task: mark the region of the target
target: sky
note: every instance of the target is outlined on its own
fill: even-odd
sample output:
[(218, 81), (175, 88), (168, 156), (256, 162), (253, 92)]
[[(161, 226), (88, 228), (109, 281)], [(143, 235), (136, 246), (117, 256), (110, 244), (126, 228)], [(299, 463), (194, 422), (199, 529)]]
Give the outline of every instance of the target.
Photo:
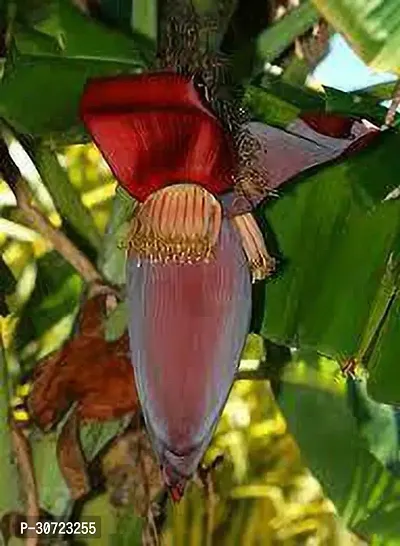
[(327, 57), (321, 62), (315, 70), (313, 76), (319, 83), (345, 91), (350, 91), (383, 82), (392, 81), (397, 78), (391, 74), (372, 72), (363, 62), (351, 49), (340, 35), (335, 35), (331, 40), (331, 50)]

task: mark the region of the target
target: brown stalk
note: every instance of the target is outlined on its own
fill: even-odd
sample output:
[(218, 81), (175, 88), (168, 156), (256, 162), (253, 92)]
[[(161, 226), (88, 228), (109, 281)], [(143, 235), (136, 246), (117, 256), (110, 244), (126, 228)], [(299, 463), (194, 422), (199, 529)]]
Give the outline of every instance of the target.
[(397, 110), (400, 104), (400, 79), (396, 84), (393, 93), (392, 99), (386, 115), (385, 122), (381, 130), (391, 127), (394, 123), (396, 116)]
[[(25, 496), (25, 513), (29, 521), (29, 525), (32, 526), (39, 520), (40, 510), (38, 492), (34, 471), (31, 448), (30, 443), (22, 431), (16, 425), (12, 416), (9, 416), (9, 424), (13, 448), (19, 470), (21, 482)], [(26, 543), (27, 546), (38, 546), (38, 536), (27, 536)]]
[(17, 205), (33, 228), (52, 244), (55, 250), (61, 254), (76, 270), (87, 283), (91, 285), (90, 292), (90, 297), (102, 294), (112, 294), (116, 295), (116, 289), (106, 284), (101, 275), (94, 266), (82, 252), (59, 230), (52, 226), (46, 217), (32, 202), (32, 195), (29, 188), (24, 179), (20, 177), (14, 186), (13, 190), (17, 201)]

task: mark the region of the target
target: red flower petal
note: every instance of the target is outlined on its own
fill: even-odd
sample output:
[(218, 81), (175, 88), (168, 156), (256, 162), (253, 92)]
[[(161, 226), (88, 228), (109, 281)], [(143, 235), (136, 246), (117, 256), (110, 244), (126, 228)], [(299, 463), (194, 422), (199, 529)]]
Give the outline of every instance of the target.
[(203, 105), (190, 79), (170, 72), (162, 72), (92, 80), (86, 86), (81, 103), (81, 118), (120, 183), (132, 196), (141, 201), (160, 188), (173, 183), (185, 181), (200, 184), (212, 193), (219, 194), (231, 188), (235, 159), (232, 143), (219, 121)]

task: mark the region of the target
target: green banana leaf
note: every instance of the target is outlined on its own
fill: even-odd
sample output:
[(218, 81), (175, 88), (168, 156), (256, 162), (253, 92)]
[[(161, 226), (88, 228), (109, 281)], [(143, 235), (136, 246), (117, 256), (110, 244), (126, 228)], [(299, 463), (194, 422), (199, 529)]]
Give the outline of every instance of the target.
[(347, 378), (347, 397), (350, 408), (357, 423), (358, 433), (364, 441), (368, 451), (396, 476), (400, 476), (400, 410), (394, 406), (376, 402), (369, 396), (367, 392), (365, 379), (349, 375)]
[(334, 28), (345, 36), (352, 47), (361, 58), (374, 69), (398, 74), (400, 70), (400, 12), (397, 0), (313, 0), (314, 5)]
[[(1, 327), (0, 322), (0, 420), (1, 424), (0, 431), (0, 458), (2, 466), (0, 474), (0, 520), (8, 513), (16, 511), (23, 512), (24, 508), (20, 495), (20, 487), (21, 485), (12, 446), (10, 428), (7, 426), (10, 409), (8, 391), (9, 384), (8, 379), (7, 365), (3, 347)], [(1, 546), (5, 546), (6, 542), (4, 534), (4, 529), (0, 529), (0, 542)], [(13, 540), (15, 546), (22, 543), (22, 541)]]
[[(74, 319), (78, 310), (82, 288), (82, 282), (79, 276), (69, 264), (56, 252), (52, 251), (37, 260), (37, 275), (34, 290), (21, 312), (21, 317), (18, 323), (15, 335), (15, 346), (24, 365), (29, 366), (35, 362), (37, 358), (41, 358), (50, 352), (57, 349), (69, 336), (72, 330)], [(49, 331), (59, 323), (60, 328), (55, 336), (49, 336)]]
[[(280, 266), (277, 276), (268, 282), (266, 304), (257, 306), (255, 319), (261, 326), (260, 332), (264, 337), (277, 343), (296, 347), (311, 348), (340, 361), (355, 357), (362, 358), (369, 371), (369, 384), (373, 385), (375, 399), (389, 403), (400, 403), (399, 381), (393, 381), (396, 368), (400, 322), (396, 320), (398, 276), (387, 273), (398, 265), (400, 206), (399, 200), (384, 200), (396, 182), (392, 175), (400, 166), (397, 150), (400, 142), (398, 133), (381, 135), (380, 141), (357, 155), (308, 176), (282, 190), (281, 198), (262, 206), (257, 213), (260, 220), (268, 225), (269, 239), (280, 259)], [(381, 355), (387, 345), (390, 350), (381, 362)]]
[(346, 390), (344, 381), (335, 381), (339, 369), (336, 363), (322, 358), (311, 361), (310, 355), (299, 352), (294, 362), (288, 366), (283, 377), (282, 389), (278, 401), (289, 427), (300, 448), (303, 460), (323, 486), (325, 494), (333, 501), (345, 523), (348, 527), (366, 536), (378, 535), (388, 541), (397, 538), (400, 534), (400, 479), (386, 469), (368, 450), (358, 430), (356, 421), (346, 400)]
[[(60, 133), (71, 133), (75, 139), (83, 140), (84, 134), (78, 116), (78, 105), (86, 79), (97, 76), (142, 70), (150, 61), (153, 55), (141, 43), (139, 47), (134, 36), (130, 37), (101, 25), (82, 14), (67, 0), (58, 0), (49, 15), (50, 20), (40, 21), (39, 28), (28, 25), (29, 21), (16, 24), (3, 76), (0, 82), (0, 115), (17, 130), (22, 133), (44, 136), (48, 139), (60, 138)], [(48, 22), (46, 32), (42, 31)], [(29, 90), (29, 100), (27, 100), (27, 90)]]

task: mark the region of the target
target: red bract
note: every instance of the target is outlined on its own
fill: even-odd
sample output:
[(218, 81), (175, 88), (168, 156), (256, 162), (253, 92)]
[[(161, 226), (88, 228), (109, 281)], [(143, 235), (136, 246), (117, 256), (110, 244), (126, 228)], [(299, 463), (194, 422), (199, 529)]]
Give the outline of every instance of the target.
[(371, 126), (367, 127), (362, 121), (350, 119), (337, 115), (314, 112), (308, 112), (291, 122), (284, 130), (258, 122), (251, 122), (246, 125), (247, 129), (259, 143), (259, 149), (252, 159), (252, 167), (257, 173), (264, 172), (265, 183), (260, 185), (255, 185), (250, 177), (244, 188), (244, 199), (233, 198), (229, 201), (229, 194), (224, 199), (228, 202), (226, 207), (232, 215), (248, 212), (258, 205), (270, 194), (271, 190), (275, 190), (305, 171), (341, 157), (348, 156), (366, 147), (381, 134), (378, 128)]
[(203, 105), (191, 79), (169, 72), (161, 72), (92, 80), (86, 85), (81, 104), (81, 117), (119, 182), (135, 198), (142, 202), (153, 192), (167, 185), (187, 180), (199, 184), (215, 195), (232, 188), (235, 159), (231, 140), (216, 117)]
[(301, 114), (301, 119), (307, 123), (313, 130), (321, 134), (335, 138), (340, 138), (342, 139), (349, 138), (354, 124), (355, 119), (341, 116), (336, 114), (323, 113), (323, 114), (315, 112), (309, 112)]
[(140, 263), (135, 256), (129, 257), (127, 274), (130, 317), (129, 324), (132, 358), (135, 365), (135, 375), (146, 424), (164, 471), (165, 480), (176, 500), (180, 499), (185, 482), (193, 475), (207, 447), (232, 385), (249, 326), (251, 306), (251, 281), (239, 236), (227, 220), (223, 221), (213, 260), (194, 263), (152, 263), (147, 259)]

